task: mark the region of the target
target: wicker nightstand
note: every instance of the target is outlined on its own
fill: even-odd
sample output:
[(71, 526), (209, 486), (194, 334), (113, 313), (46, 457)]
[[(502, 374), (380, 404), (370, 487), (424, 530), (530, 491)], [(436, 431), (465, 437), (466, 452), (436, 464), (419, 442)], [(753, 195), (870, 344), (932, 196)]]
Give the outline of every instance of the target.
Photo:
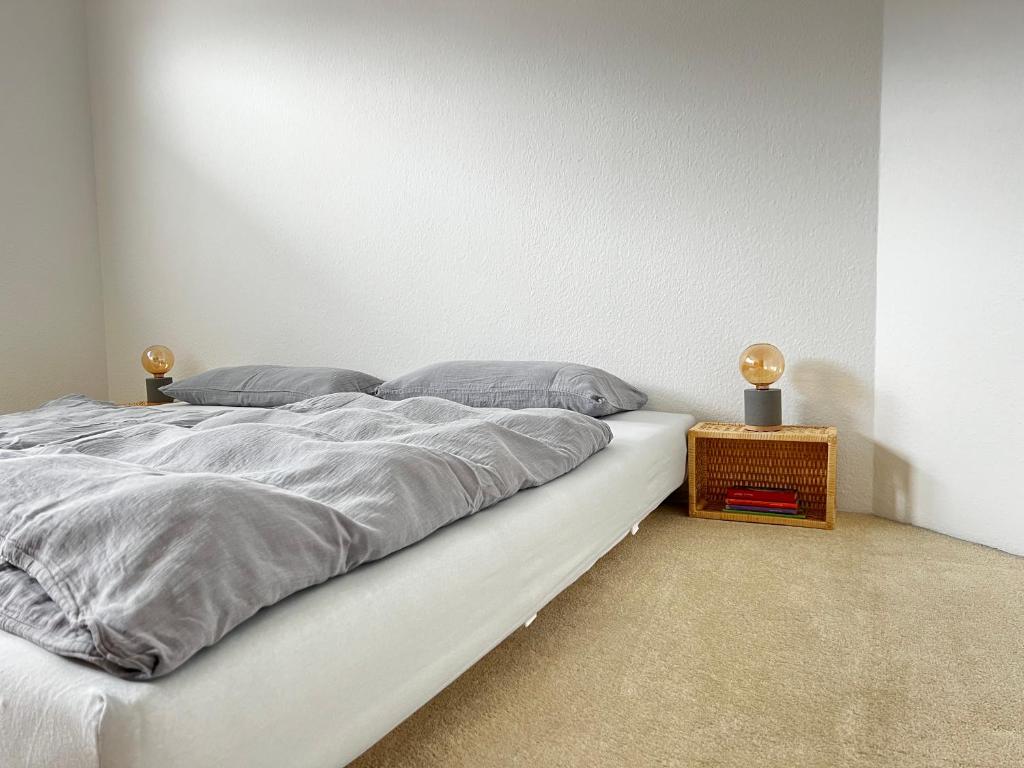
[[(741, 424), (700, 422), (688, 432), (689, 513), (691, 517), (764, 523), (829, 529), (834, 528), (837, 451), (837, 430), (833, 427), (786, 426), (776, 432), (755, 432), (744, 430)], [(733, 485), (794, 488), (798, 491), (805, 518), (801, 519), (724, 512), (726, 490)]]

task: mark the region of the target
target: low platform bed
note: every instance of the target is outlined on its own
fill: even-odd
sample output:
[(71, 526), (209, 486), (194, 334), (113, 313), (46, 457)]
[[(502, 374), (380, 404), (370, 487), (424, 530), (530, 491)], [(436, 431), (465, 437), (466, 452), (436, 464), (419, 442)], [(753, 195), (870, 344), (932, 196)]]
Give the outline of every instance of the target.
[(356, 757), (437, 693), (585, 572), (683, 481), (689, 416), (636, 410), (605, 418), (614, 435), (611, 445), (573, 471), (538, 488), (526, 490), (474, 516), (456, 522), (415, 545), (267, 608), (169, 676), (145, 683), (122, 680), (83, 663), (61, 658), (13, 635), (0, 631), (0, 762), (8, 768), (47, 766), (51, 768), (153, 768), (218, 766), (339, 768)]

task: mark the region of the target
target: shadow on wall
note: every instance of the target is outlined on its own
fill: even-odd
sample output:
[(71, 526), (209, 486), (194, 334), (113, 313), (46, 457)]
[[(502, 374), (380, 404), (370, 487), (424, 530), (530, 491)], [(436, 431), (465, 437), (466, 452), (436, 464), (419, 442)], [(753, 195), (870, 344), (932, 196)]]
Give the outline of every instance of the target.
[(913, 523), (913, 492), (910, 463), (901, 455), (877, 443), (874, 445), (873, 462), (874, 486), (874, 510), (876, 514), (905, 523)]
[[(789, 412), (784, 411), (785, 422), (813, 425), (836, 425), (839, 429), (839, 454), (841, 468), (843, 464), (844, 445), (855, 456), (864, 456), (863, 461), (856, 464), (855, 474), (867, 474), (872, 471), (863, 452), (871, 443), (872, 436), (852, 427), (860, 421), (856, 415), (871, 411), (873, 398), (869, 384), (862, 379), (856, 370), (838, 365), (831, 361), (811, 358), (800, 360), (787, 367), (781, 386), (792, 388), (800, 399), (799, 407)], [(838, 501), (841, 510), (850, 509), (843, 500), (849, 498), (846, 493), (851, 476), (840, 471), (838, 494)], [(851, 511), (869, 511), (863, 508), (870, 502), (870, 496), (855, 503)]]

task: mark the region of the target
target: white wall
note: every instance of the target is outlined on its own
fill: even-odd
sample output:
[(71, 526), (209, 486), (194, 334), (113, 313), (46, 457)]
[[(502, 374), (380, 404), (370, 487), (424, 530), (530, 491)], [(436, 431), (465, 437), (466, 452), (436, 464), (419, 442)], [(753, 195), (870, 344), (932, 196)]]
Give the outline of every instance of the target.
[(72, 391), (106, 398), (106, 367), (87, 78), (84, 11), (81, 3), (69, 0), (18, 0), (0, 3), (0, 362), (0, 412), (32, 408), (46, 400)]
[(769, 339), (788, 354), (784, 401), (789, 422), (838, 424), (841, 432), (840, 507), (870, 508), (875, 236), (881, 2), (845, 1), (484, 2), (175, 2), (99, 0), (89, 5), (97, 170), (111, 393), (117, 400), (141, 396), (138, 352), (149, 343), (168, 343), (179, 355), (178, 377), (217, 365), (264, 362), (348, 365), (387, 377), (431, 361), (456, 358), (564, 359), (606, 367), (651, 392), (653, 407), (733, 420), (741, 418), (742, 386), (735, 362), (746, 343)]
[(881, 514), (1024, 555), (1024, 520), (1017, 487), (1024, 464), (1024, 62), (1024, 4), (1016, 0), (961, 2), (926, 0), (892, 0), (886, 3), (881, 131), (877, 314), (875, 509)]

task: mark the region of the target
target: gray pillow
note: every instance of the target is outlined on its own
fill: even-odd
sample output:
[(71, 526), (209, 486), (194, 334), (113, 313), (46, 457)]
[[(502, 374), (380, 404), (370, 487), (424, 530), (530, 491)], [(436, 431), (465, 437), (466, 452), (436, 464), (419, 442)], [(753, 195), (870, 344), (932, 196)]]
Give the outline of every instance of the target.
[(584, 365), (552, 362), (486, 361), (455, 361), (430, 365), (386, 382), (377, 389), (376, 396), (389, 400), (398, 400), (418, 396), (434, 396), (476, 407), (496, 407), (516, 409), (546, 407), (567, 409), (593, 416), (605, 416), (619, 411), (639, 409), (647, 403), (647, 395), (618, 378), (602, 370)]
[(270, 407), (292, 403), (315, 396), (340, 392), (355, 392), (372, 393), (380, 383), (380, 379), (358, 371), (325, 367), (303, 367), (268, 365), (249, 365), (213, 369), (161, 388), (162, 392), (176, 399), (198, 405)]

